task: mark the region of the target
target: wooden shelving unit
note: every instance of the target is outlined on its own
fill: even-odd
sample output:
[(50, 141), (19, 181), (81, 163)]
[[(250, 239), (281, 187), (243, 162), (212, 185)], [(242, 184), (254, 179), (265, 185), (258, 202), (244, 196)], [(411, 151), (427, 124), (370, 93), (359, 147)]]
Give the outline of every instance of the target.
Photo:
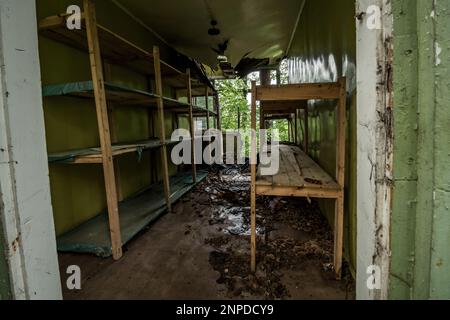
[[(324, 99), (337, 100), (337, 134), (336, 157), (336, 178), (332, 177), (307, 155), (308, 151), (307, 124), (304, 132), (303, 151), (298, 145), (279, 145), (280, 164), (278, 173), (270, 176), (264, 176), (261, 172), (264, 166), (256, 166), (257, 152), (257, 139), (256, 134), (252, 134), (251, 143), (252, 156), (251, 174), (251, 270), (256, 272), (256, 199), (257, 195), (285, 197), (304, 197), (309, 198), (332, 199), (336, 201), (335, 220), (334, 257), (334, 265), (337, 278), (341, 278), (343, 237), (344, 199), (345, 171), (346, 83), (346, 79), (342, 78), (336, 83), (322, 83), (276, 86), (257, 86), (253, 81), (252, 88), (252, 100), (251, 121), (252, 127), (256, 132), (256, 103), (260, 100), (260, 128), (265, 129), (267, 121), (275, 119), (285, 119), (297, 122), (298, 110), (305, 110), (305, 123), (308, 124), (308, 118), (307, 100)], [(292, 140), (297, 143), (297, 133), (293, 132), (291, 136), (296, 136)]]
[[(82, 82), (47, 85), (42, 88), (44, 97), (63, 96), (95, 100), (95, 104), (100, 141), (100, 146), (81, 150), (75, 150), (49, 155), (49, 161), (68, 164), (103, 164), (107, 205), (107, 218), (111, 251), (106, 250), (117, 260), (121, 258), (123, 241), (122, 231), (128, 232), (125, 241), (130, 239), (127, 225), (121, 225), (121, 207), (127, 207), (127, 200), (120, 206), (121, 195), (115, 158), (124, 154), (155, 149), (159, 149), (162, 166), (163, 182), (160, 187), (152, 186), (158, 189), (165, 200), (165, 209), (169, 212), (175, 195), (171, 192), (171, 180), (169, 176), (167, 147), (174, 142), (167, 141), (165, 135), (165, 112), (173, 112), (178, 123), (178, 114), (188, 114), (191, 132), (194, 136), (194, 117), (213, 115), (218, 118), (219, 111), (217, 102), (215, 111), (193, 105), (193, 89), (198, 94), (198, 87), (207, 88), (208, 84), (201, 84), (197, 79), (191, 79), (191, 70), (183, 72), (160, 59), (159, 47), (154, 47), (152, 52), (148, 52), (105, 27), (97, 23), (95, 6), (92, 0), (83, 0), (82, 26), (81, 30), (69, 30), (66, 26), (68, 15), (64, 14), (48, 17), (39, 22), (39, 33), (44, 36), (89, 54), (92, 79)], [(144, 141), (117, 143), (112, 112), (115, 107), (149, 108), (149, 124), (153, 122), (153, 112), (156, 112), (160, 128), (158, 138), (150, 137)], [(129, 88), (108, 82), (106, 63), (113, 65), (120, 65), (154, 80), (154, 93), (151, 87), (146, 91)], [(163, 95), (163, 84), (168, 85), (177, 90), (184, 90), (187, 103)], [(80, 235), (89, 233), (92, 223), (94, 219), (80, 226), (80, 232), (74, 231), (69, 234), (77, 234), (76, 239), (81, 242)], [(195, 163), (192, 160), (192, 186), (199, 180)], [(139, 203), (148, 210), (153, 206), (142, 200)], [(185, 183), (179, 190), (187, 190), (189, 185)], [(143, 214), (139, 207), (132, 205), (135, 210)], [(126, 222), (130, 220), (130, 210), (128, 210)], [(144, 224), (149, 219), (138, 219)], [(95, 253), (96, 248), (90, 250)], [(132, 235), (137, 234), (133, 230)], [(134, 230), (138, 227), (134, 225)]]

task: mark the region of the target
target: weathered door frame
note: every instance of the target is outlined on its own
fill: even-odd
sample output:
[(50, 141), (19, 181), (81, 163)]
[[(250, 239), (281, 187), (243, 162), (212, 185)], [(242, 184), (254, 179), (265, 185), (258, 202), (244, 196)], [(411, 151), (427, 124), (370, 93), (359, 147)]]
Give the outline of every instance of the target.
[(6, 258), (8, 265), (12, 299), (62, 299), (61, 287), (57, 256), (55, 230), (50, 195), (50, 188), (41, 87), (41, 79), (39, 59), (35, 1), (0, 0), (0, 217), (3, 228)]
[(390, 259), (390, 224), (391, 210), (393, 157), (392, 98), (393, 18), (391, 4), (391, 0), (356, 0), (357, 55), (357, 170), (357, 299), (388, 299)]
[[(393, 159), (392, 146), (392, 72), (391, 68), (393, 19), (390, 0), (356, 0), (357, 22), (357, 50), (358, 148), (358, 191), (357, 204), (358, 208), (357, 269), (357, 297), (361, 299), (383, 299), (388, 297), (388, 289), (390, 254), (390, 225)], [(54, 228), (49, 227), (45, 237), (47, 245), (33, 239), (38, 236), (39, 228), (48, 222), (53, 223), (47, 175), (39, 194), (32, 194), (34, 201), (38, 195), (45, 212), (45, 219), (40, 221), (27, 221), (21, 203), (31, 199), (19, 199), (29, 193), (20, 191), (22, 179), (16, 177), (20, 165), (26, 165), (20, 158), (20, 147), (14, 145), (14, 123), (7, 123), (12, 119), (14, 108), (8, 107), (11, 113), (0, 115), (0, 130), (8, 133), (7, 140), (3, 141), (7, 146), (0, 162), (6, 159), (9, 166), (4, 166), (0, 178), (7, 182), (2, 184), (2, 207), (10, 211), (3, 219), (7, 242), (10, 246), (9, 251), (9, 260), (14, 298), (32, 298), (36, 288), (44, 290), (38, 295), (43, 298), (60, 297), (61, 293), (55, 247)], [(26, 73), (40, 84), (37, 54), (37, 31), (35, 15), (36, 10), (34, 1), (23, 1), (4, 0), (1, 5), (6, 9), (0, 25), (0, 37), (9, 34), (9, 43), (20, 50), (25, 45), (34, 56), (31, 60), (28, 56), (25, 62), (21, 62), (19, 69)], [(37, 118), (32, 119), (33, 123), (25, 123), (23, 127), (40, 129), (42, 141), (40, 150), (35, 150), (36, 144), (31, 146), (35, 156), (33, 166), (36, 167), (38, 158), (43, 169), (45, 160), (45, 137), (43, 133), (43, 124), (42, 105)], [(366, 272), (372, 265), (380, 269), (381, 289), (372, 290), (367, 287), (367, 281), (370, 275)], [(33, 99), (32, 105), (41, 99), (38, 88), (33, 88), (32, 95), (28, 96), (21, 90), (22, 98)], [(3, 77), (1, 87), (3, 103), (10, 103), (6, 93), (9, 79)], [(377, 12), (367, 12), (370, 7), (380, 9), (379, 25), (377, 25)], [(41, 266), (36, 268), (35, 263), (41, 262), (46, 261), (47, 270)], [(38, 227), (29, 230), (30, 223), (37, 223)], [(375, 28), (369, 28), (367, 24), (375, 21)], [(5, 19), (6, 14), (10, 17), (17, 15), (17, 19)], [(35, 64), (34, 68), (26, 69), (30, 62)], [(20, 27), (15, 27), (14, 21), (20, 21)], [(33, 250), (34, 246), (40, 245), (40, 250)], [(33, 255), (46, 255), (37, 257), (33, 260)], [(23, 37), (18, 32), (27, 32)], [(18, 60), (23, 52), (16, 55)], [(25, 241), (24, 236), (31, 236)], [(30, 105), (28, 102), (19, 105)], [(41, 274), (35, 270), (43, 270)]]

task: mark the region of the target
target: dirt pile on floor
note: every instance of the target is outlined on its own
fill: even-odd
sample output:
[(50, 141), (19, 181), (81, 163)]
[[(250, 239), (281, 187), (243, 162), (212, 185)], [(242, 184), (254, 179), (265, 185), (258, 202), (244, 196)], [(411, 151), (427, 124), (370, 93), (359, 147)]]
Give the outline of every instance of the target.
[[(329, 281), (333, 279), (332, 261), (333, 255), (333, 235), (316, 202), (309, 202), (305, 199), (297, 198), (276, 198), (258, 197), (257, 225), (258, 241), (257, 253), (258, 269), (254, 275), (250, 271), (249, 239), (250, 231), (250, 211), (249, 204), (250, 178), (248, 166), (233, 166), (231, 167), (216, 167), (204, 183), (197, 187), (199, 192), (203, 190), (212, 209), (209, 218), (209, 224), (217, 227), (218, 234), (205, 240), (205, 243), (215, 249), (210, 254), (210, 265), (221, 274), (217, 282), (227, 286), (229, 298), (246, 298), (283, 299), (292, 296), (283, 281), (285, 273), (292, 270), (296, 272), (311, 266), (319, 270), (322, 278)], [(347, 289), (352, 288), (351, 278), (345, 270), (345, 280), (339, 284)]]

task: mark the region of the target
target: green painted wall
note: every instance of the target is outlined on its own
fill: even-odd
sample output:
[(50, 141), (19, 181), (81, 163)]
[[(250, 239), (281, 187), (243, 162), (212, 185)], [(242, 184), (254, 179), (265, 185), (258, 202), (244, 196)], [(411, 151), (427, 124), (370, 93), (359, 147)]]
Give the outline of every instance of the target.
[(390, 281), (390, 299), (450, 299), (450, 170), (450, 118), (449, 114), (450, 94), (450, 3), (446, 1), (418, 0), (397, 0), (393, 3), (394, 23), (394, 120), (395, 137), (394, 146), (394, 195), (393, 199), (391, 243), (392, 255)]
[[(50, 180), (57, 235), (64, 233), (96, 215), (106, 207), (103, 173), (101, 165), (82, 165), (72, 166), (51, 164), (50, 169)], [(73, 149), (99, 146), (99, 141), (94, 101), (63, 97), (44, 98), (44, 106), (47, 144), (49, 153)], [(40, 55), (43, 84), (53, 84), (67, 82), (91, 80), (88, 54), (40, 36), (39, 41)], [(183, 71), (183, 66), (177, 65), (177, 54), (161, 42), (145, 29), (130, 18), (114, 5), (107, 1), (96, 1), (98, 22), (143, 48), (151, 51), (154, 44), (160, 46), (161, 55), (164, 60), (175, 65)], [(145, 152), (141, 160), (134, 154), (126, 155), (119, 158), (120, 183), (124, 197), (130, 196), (152, 183), (152, 170), (156, 173), (161, 172), (160, 161), (154, 161), (152, 167), (150, 158), (159, 159), (159, 151)], [(150, 135), (148, 128), (148, 119), (146, 110), (121, 107), (114, 110), (118, 141), (123, 142), (147, 139)], [(112, 66), (109, 81), (138, 89), (147, 89), (147, 80), (142, 76), (122, 67)], [(81, 1), (67, 0), (56, 1), (48, 0), (37, 0), (38, 19), (64, 12), (69, 5), (82, 3)], [(172, 117), (169, 113), (166, 117), (166, 133), (169, 138), (173, 129)], [(173, 96), (173, 91), (166, 87), (164, 89), (166, 95)], [(171, 174), (176, 172), (176, 167), (170, 165)], [(155, 137), (160, 131), (156, 125)], [(186, 126), (187, 122), (182, 120), (181, 124)]]
[[(338, 1), (326, 0), (307, 0), (304, 9), (294, 40), (290, 56), (295, 58), (291, 62), (291, 81), (296, 82), (309, 82), (336, 81), (340, 77), (345, 75), (348, 79), (348, 116), (346, 189), (345, 240), (345, 255), (350, 264), (352, 270), (356, 271), (356, 135), (356, 47), (355, 4), (353, 0)], [(309, 135), (310, 153), (330, 175), (335, 175), (336, 157), (336, 115), (334, 102), (316, 101), (310, 104)], [(321, 205), (332, 226), (334, 218), (334, 201), (322, 201)], [(299, 125), (304, 128), (303, 119)], [(299, 131), (299, 138), (302, 142), (302, 135)]]

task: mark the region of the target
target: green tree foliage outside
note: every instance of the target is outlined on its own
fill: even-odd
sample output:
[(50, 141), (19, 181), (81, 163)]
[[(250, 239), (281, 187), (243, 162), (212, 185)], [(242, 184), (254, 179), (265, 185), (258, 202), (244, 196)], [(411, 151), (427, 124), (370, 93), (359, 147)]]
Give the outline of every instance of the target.
[[(235, 79), (218, 81), (216, 86), (219, 93), (221, 108), (222, 130), (248, 130), (251, 126), (251, 114), (250, 97), (248, 93), (251, 87), (251, 81), (256, 81), (259, 85), (259, 73), (256, 72), (249, 75), (246, 80), (239, 78)], [(268, 124), (268, 129), (277, 129), (279, 132), (279, 141), (289, 141), (288, 126), (287, 120), (277, 120)], [(288, 84), (288, 75), (287, 62), (283, 61), (280, 66), (280, 80), (281, 84)], [(276, 83), (276, 72), (271, 73), (272, 82)], [(257, 112), (257, 120), (259, 124), (259, 112)]]
[(250, 108), (247, 98), (248, 87), (246, 82), (242, 79), (238, 78), (238, 79), (225, 80), (217, 82), (217, 89), (219, 93), (219, 97), (221, 106), (221, 112), (222, 128), (225, 130), (230, 130), (249, 129), (251, 125)]

